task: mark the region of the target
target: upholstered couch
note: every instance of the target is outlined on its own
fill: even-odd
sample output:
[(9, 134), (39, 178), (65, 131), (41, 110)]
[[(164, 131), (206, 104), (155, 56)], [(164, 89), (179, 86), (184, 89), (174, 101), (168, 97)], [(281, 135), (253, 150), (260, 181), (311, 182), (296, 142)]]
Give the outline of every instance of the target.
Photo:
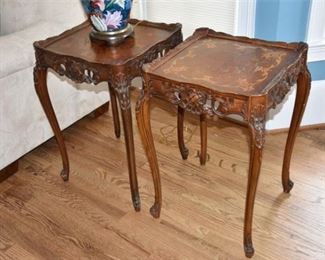
[[(0, 0), (0, 170), (11, 164), (22, 156), (53, 136), (52, 131), (35, 92), (33, 81), (34, 51), (32, 45), (34, 41), (58, 34), (86, 19), (79, 0)], [(59, 77), (54, 73), (50, 71), (48, 75), (48, 84), (50, 94), (61, 128), (65, 128), (108, 101), (109, 97), (106, 83), (98, 86), (90, 86), (85, 84), (77, 85), (68, 80)]]

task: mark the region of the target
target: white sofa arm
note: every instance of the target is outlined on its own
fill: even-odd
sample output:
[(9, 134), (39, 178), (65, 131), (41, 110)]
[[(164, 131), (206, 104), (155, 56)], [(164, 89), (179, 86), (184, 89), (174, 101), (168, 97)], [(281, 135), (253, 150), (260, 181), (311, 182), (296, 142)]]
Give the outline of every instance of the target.
[(44, 20), (64, 25), (64, 30), (80, 23), (87, 19), (82, 9), (80, 0), (34, 0), (30, 1), (24, 0), (0, 0), (0, 35), (5, 35), (23, 30), (36, 23), (42, 20)]
[(34, 55), (33, 42), (39, 40), (61, 33), (63, 30), (62, 26), (44, 21), (42, 21), (37, 24), (26, 29), (9, 35), (0, 36), (0, 79), (6, 76), (31, 66), (33, 65), (35, 60)]
[(40, 18), (38, 17), (41, 12), (40, 1), (11, 0), (0, 0), (0, 19), (1, 19), (0, 23), (1, 27), (0, 29), (1, 35), (6, 35), (26, 28), (37, 21)]
[(87, 19), (80, 0), (45, 0), (47, 1), (41, 0), (41, 7), (43, 11), (42, 15), (42, 19), (53, 22), (62, 24), (67, 29), (77, 25), (81, 23)]

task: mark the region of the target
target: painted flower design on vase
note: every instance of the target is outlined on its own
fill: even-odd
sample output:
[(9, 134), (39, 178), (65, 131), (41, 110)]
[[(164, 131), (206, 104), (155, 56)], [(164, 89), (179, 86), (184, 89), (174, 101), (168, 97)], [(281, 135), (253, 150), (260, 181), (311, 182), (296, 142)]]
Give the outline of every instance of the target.
[(88, 15), (92, 24), (96, 31), (101, 32), (108, 32), (122, 30), (127, 26), (130, 13), (132, 5), (132, 0), (81, 0), (83, 5), (84, 9)]

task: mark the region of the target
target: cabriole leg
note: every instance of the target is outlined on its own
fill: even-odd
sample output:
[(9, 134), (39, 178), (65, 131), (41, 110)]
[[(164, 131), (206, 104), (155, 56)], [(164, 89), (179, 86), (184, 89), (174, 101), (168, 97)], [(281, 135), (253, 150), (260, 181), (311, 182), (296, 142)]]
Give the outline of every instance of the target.
[(299, 74), (297, 83), (297, 87), (295, 104), (289, 132), (287, 139), (284, 156), (282, 172), (282, 183), (283, 189), (285, 193), (289, 193), (292, 188), (294, 184), (290, 179), (289, 172), (292, 153), (294, 144), (297, 134), (304, 112), (307, 102), (310, 90), (311, 82), (311, 77), (309, 72), (307, 68)]
[(34, 69), (34, 79), (35, 89), (45, 113), (53, 131), (58, 144), (62, 160), (63, 165), (63, 169), (60, 175), (64, 181), (68, 181), (69, 177), (69, 162), (67, 153), (62, 133), (57, 120), (51, 101), (49, 96), (47, 84), (47, 68), (44, 68), (36, 66)]
[(206, 114), (201, 114), (200, 117), (200, 128), (201, 146), (200, 159), (200, 163), (201, 165), (205, 165), (206, 164), (207, 156), (207, 119)]
[(120, 79), (117, 84), (112, 86), (119, 101), (122, 118), (126, 149), (129, 177), (130, 186), (133, 205), (136, 211), (140, 211), (141, 207), (138, 185), (136, 170), (136, 165), (134, 143), (132, 121), (131, 105), (129, 89), (129, 82), (120, 73)]
[(184, 110), (182, 107), (178, 106), (177, 121), (177, 126), (178, 140), (178, 144), (181, 155), (183, 159), (184, 160), (186, 160), (188, 158), (189, 150), (186, 148), (184, 140)]
[(244, 230), (244, 245), (245, 255), (250, 258), (254, 255), (254, 249), (252, 239), (252, 227), (253, 213), (256, 191), (260, 172), (262, 157), (262, 153), (264, 144), (265, 126), (265, 119), (261, 117), (257, 118), (253, 118), (249, 126), (251, 134), (250, 157), (250, 163), (248, 177), (246, 199), (245, 211)]
[(151, 215), (155, 218), (159, 218), (161, 209), (162, 201), (162, 197), (160, 176), (155, 147), (154, 146), (153, 138), (151, 129), (150, 118), (150, 101), (148, 96), (141, 95), (143, 96), (138, 100), (136, 114), (137, 121), (139, 130), (151, 170), (152, 175), (154, 184), (155, 196), (155, 201), (153, 205), (150, 210)]
[(121, 133), (120, 124), (118, 108), (117, 104), (116, 95), (114, 89), (110, 86), (110, 82), (109, 84), (109, 90), (112, 107), (112, 113), (114, 125), (115, 136), (118, 138), (119, 138)]

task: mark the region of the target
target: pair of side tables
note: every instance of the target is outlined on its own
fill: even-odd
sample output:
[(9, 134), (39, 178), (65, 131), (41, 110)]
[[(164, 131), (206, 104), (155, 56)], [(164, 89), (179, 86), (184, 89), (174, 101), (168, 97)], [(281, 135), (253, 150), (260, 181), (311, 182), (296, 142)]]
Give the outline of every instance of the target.
[(92, 43), (89, 38), (90, 24), (86, 22), (58, 36), (34, 43), (36, 59), (36, 65), (34, 70), (35, 88), (57, 140), (63, 163), (62, 177), (66, 182), (69, 178), (69, 161), (62, 134), (48, 94), (46, 79), (48, 68), (52, 69), (60, 75), (67, 77), (78, 83), (84, 82), (95, 84), (106, 81), (110, 92), (115, 132), (116, 136), (120, 137), (120, 129), (117, 100), (121, 111), (125, 138), (132, 201), (136, 211), (140, 211), (140, 200), (137, 181), (129, 88), (132, 78), (143, 76), (144, 85), (136, 107), (136, 114), (138, 125), (152, 173), (155, 191), (155, 201), (149, 212), (156, 218), (160, 216), (162, 197), (159, 171), (150, 123), (150, 101), (152, 97), (159, 97), (178, 107), (178, 132), (179, 146), (183, 159), (187, 158), (188, 152), (183, 141), (183, 120), (185, 111), (199, 115), (201, 120), (201, 164), (205, 163), (207, 140), (206, 121), (208, 116), (216, 115), (222, 117), (232, 114), (240, 115), (247, 124), (251, 135), (250, 162), (247, 187), (244, 229), (244, 249), (247, 257), (253, 257), (252, 228), (253, 210), (256, 191), (260, 170), (264, 143), (266, 115), (269, 110), (282, 102), (292, 85), (297, 82), (296, 101), (285, 151), (282, 173), (282, 181), (284, 192), (290, 192), (293, 184), (289, 177), (289, 166), (295, 138), (302, 118), (308, 97), (311, 79), (306, 65), (308, 45), (304, 43), (292, 43), (272, 42), (233, 36), (215, 32), (206, 28), (199, 29), (183, 43), (181, 24), (172, 24), (154, 23), (132, 19), (130, 23), (135, 25), (135, 35), (116, 47), (108, 47), (104, 44)]

